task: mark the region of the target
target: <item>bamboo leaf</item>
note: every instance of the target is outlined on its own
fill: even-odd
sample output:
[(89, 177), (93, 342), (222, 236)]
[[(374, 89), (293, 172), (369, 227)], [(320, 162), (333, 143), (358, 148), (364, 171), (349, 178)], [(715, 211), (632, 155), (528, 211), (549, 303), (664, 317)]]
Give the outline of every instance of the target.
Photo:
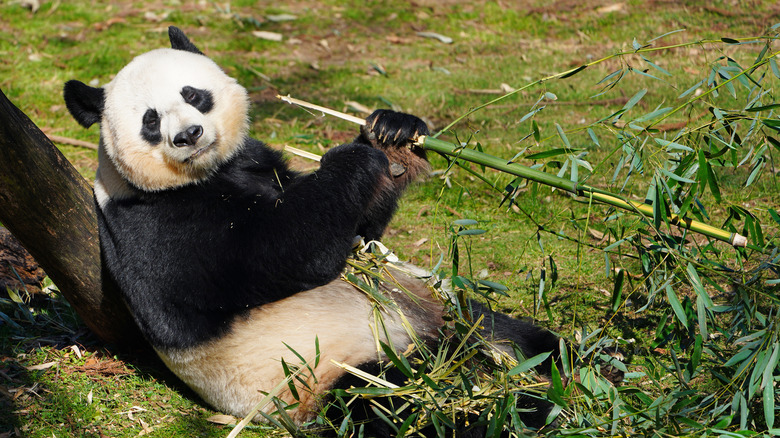
[(597, 137), (593, 129), (589, 127), (588, 129), (587, 127), (587, 131), (591, 139), (594, 143), (595, 145), (600, 147), (601, 146)]
[(562, 141), (566, 147), (567, 148), (571, 149), (571, 145), (562, 127), (557, 123), (555, 123), (555, 126), (558, 134)]
[(684, 97), (693, 92), (704, 84), (704, 80), (702, 80), (697, 83), (678, 96), (678, 99), (684, 98)]
[(651, 61), (647, 58), (641, 54), (641, 58), (648, 64), (652, 67), (664, 74), (668, 76), (673, 76), (669, 72)]
[(701, 282), (701, 280), (695, 267), (692, 263), (688, 263), (686, 270), (687, 275), (691, 284), (698, 296), (702, 297), (705, 302), (707, 308), (714, 307), (710, 297), (706, 292)]
[(722, 200), (720, 191), (718, 183), (714, 172), (708, 160), (706, 163), (707, 179), (710, 189), (717, 202), (721, 202)]
[(533, 135), (536, 142), (539, 142), (541, 137), (540, 136), (540, 131), (537, 123), (536, 120), (533, 120), (532, 123)]
[(494, 291), (502, 292), (506, 292), (510, 289), (508, 287), (504, 285), (499, 283), (486, 280), (478, 280), (478, 283), (489, 288), (490, 289)]
[(673, 109), (670, 107), (666, 107), (664, 108), (658, 109), (652, 112), (642, 116), (634, 120), (635, 123), (643, 122), (649, 120), (651, 120), (660, 116), (667, 113)]
[(742, 349), (722, 365), (725, 367), (730, 367), (742, 362), (750, 356), (754, 352), (748, 349)]
[(608, 252), (616, 248), (620, 245), (626, 241), (626, 239), (621, 239), (611, 244), (603, 249), (604, 252)]
[(602, 79), (597, 83), (597, 85), (601, 84), (610, 80), (617, 75), (623, 73), (623, 68), (616, 70), (611, 73)]
[(551, 352), (546, 352), (532, 357), (525, 360), (516, 366), (511, 369), (507, 374), (508, 376), (512, 376), (527, 372), (531, 370), (546, 360), (551, 354)]
[(773, 385), (765, 385), (763, 392), (763, 401), (764, 419), (766, 424), (769, 429), (774, 429), (775, 413), (775, 407), (774, 400), (775, 394)]
[(561, 76), (560, 75), (560, 79), (564, 79), (573, 76), (578, 73), (587, 68), (587, 65), (581, 65), (575, 69)]
[(657, 175), (653, 178), (657, 181), (654, 185), (653, 195), (653, 227), (660, 230), (661, 224), (665, 220), (665, 216), (663, 206), (664, 202), (662, 193), (661, 184), (657, 183), (658, 178)]
[(772, 137), (768, 136), (766, 138), (769, 143), (773, 146), (780, 151), (780, 141)]
[(666, 286), (666, 291), (667, 299), (678, 320), (687, 330), (689, 328), (688, 323), (687, 315), (685, 312), (679, 299), (671, 287), (672, 286)]
[(645, 89), (642, 89), (633, 96), (626, 104), (623, 108), (624, 110), (628, 110), (635, 106), (644, 96), (647, 92), (649, 90)]
[(546, 151), (532, 154), (526, 156), (525, 158), (531, 160), (538, 160), (557, 156), (564, 155), (575, 154), (584, 149), (561, 148), (557, 148)]
[(634, 73), (640, 74), (640, 75), (648, 77), (660, 81), (661, 79), (655, 76), (641, 70), (632, 68), (629, 70)]
[(768, 211), (773, 220), (777, 223), (780, 224), (780, 214), (778, 214), (777, 210), (770, 208), (769, 207)]
[(517, 123), (521, 123), (533, 116), (545, 108), (545, 106), (543, 106), (534, 109), (523, 116)]
[(465, 229), (467, 230), (462, 230), (457, 233), (458, 236), (467, 236), (480, 235), (486, 233), (486, 231), (481, 229)]
[(773, 347), (773, 351), (766, 365), (763, 370), (762, 379), (762, 386), (773, 386), (774, 379), (773, 377), (776, 367), (778, 359), (778, 355), (780, 351), (780, 343), (775, 342)]
[(378, 387), (355, 387), (347, 389), (347, 393), (352, 394), (363, 395), (378, 396), (391, 395), (396, 391), (392, 388)]
[(745, 109), (746, 112), (757, 112), (771, 110), (776, 108), (780, 108), (780, 103), (776, 103), (776, 104), (765, 105), (761, 106), (756, 106), (748, 108)]
[(619, 310), (622, 299), (622, 290), (624, 282), (625, 274), (625, 269), (620, 269), (617, 274), (613, 289), (611, 303), (611, 307), (613, 312), (617, 312)]
[(762, 120), (762, 124), (776, 131), (780, 132), (780, 120), (768, 119), (766, 120)]
[[(289, 389), (291, 394), (296, 401), (300, 399), (295, 385), (293, 379), (290, 379), (287, 383)], [(283, 358), (282, 357), (281, 363), (285, 376), (288, 377), (292, 376), (293, 374)]]
[(696, 304), (697, 317), (699, 328), (699, 332), (703, 338), (709, 338), (709, 332), (707, 320), (707, 306), (703, 299), (701, 295), (697, 295)]
[(759, 159), (755, 163), (747, 180), (745, 186), (747, 187), (751, 185), (764, 166), (765, 162), (763, 159)]
[(407, 377), (411, 379), (414, 379), (414, 374), (408, 362), (404, 356), (403, 361), (389, 345), (385, 343), (380, 341), (380, 345), (385, 354), (390, 360), (396, 368), (400, 371)]
[(772, 57), (769, 61), (770, 67), (772, 72), (775, 76), (776, 78), (780, 79), (780, 69), (776, 61), (776, 57)]
[(667, 32), (659, 36), (653, 38), (648, 41), (648, 43), (652, 43), (653, 42), (669, 35), (677, 33), (686, 31), (686, 29), (682, 28), (683, 29), (672, 30), (674, 31)]
[(674, 173), (661, 168), (657, 169), (664, 175), (676, 181), (683, 183), (693, 184), (696, 182), (690, 179), (686, 178), (685, 178), (675, 174)]
[(460, 219), (453, 221), (453, 225), (462, 226), (470, 226), (477, 225), (478, 221), (471, 219)]
[(690, 147), (674, 142), (663, 139), (657, 138), (653, 139), (660, 145), (666, 148), (668, 152), (674, 150), (678, 150), (688, 152), (693, 152), (694, 150)]

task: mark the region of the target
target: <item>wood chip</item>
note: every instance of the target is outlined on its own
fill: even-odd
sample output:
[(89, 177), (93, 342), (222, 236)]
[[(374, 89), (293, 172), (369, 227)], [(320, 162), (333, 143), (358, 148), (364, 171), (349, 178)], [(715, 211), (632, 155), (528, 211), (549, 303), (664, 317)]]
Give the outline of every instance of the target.
[(266, 31), (253, 31), (252, 33), (255, 37), (271, 41), (283, 41), (283, 35), (279, 33)]
[(265, 18), (270, 21), (275, 22), (295, 21), (298, 17), (294, 15), (290, 14), (277, 14), (275, 15), (267, 15)]
[(436, 39), (445, 44), (449, 44), (453, 43), (454, 40), (451, 38), (437, 33), (431, 32), (417, 32), (417, 35), (421, 37), (426, 38)]

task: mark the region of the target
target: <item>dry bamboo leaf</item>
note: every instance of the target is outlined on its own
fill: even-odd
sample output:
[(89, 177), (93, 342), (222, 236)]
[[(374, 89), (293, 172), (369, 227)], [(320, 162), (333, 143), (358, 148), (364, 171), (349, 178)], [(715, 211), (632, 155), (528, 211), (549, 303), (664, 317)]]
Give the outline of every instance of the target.
[(415, 245), (413, 246), (419, 247), (428, 242), (428, 238), (422, 238), (412, 244)]
[(357, 102), (353, 101), (346, 101), (345, 104), (347, 107), (347, 109), (357, 112), (365, 114), (371, 114), (372, 112), (373, 111), (366, 106)]
[(54, 362), (49, 362), (37, 365), (30, 366), (25, 368), (29, 371), (44, 370), (58, 365), (60, 363), (57, 361), (52, 361)]
[(216, 424), (224, 425), (237, 424), (238, 420), (237, 418), (230, 415), (218, 414), (210, 417), (205, 420), (207, 421)]

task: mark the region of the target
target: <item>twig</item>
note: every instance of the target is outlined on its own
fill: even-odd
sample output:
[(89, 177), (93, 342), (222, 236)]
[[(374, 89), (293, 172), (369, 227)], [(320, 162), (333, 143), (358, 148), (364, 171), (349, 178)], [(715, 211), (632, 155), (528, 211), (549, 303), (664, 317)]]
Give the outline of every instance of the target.
[(51, 134), (44, 131), (46, 135), (52, 142), (74, 146), (86, 148), (94, 150), (98, 150), (98, 145), (90, 142), (84, 141), (62, 136)]

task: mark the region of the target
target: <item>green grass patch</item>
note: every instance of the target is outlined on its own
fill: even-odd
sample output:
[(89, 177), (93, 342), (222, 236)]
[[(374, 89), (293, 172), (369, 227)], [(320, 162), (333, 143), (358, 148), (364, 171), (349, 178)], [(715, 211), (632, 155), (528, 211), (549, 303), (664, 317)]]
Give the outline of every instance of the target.
[[(777, 239), (780, 228), (777, 156), (780, 151), (776, 97), (780, 74), (776, 61), (747, 68), (777, 52), (774, 3), (683, 5), (635, 1), (610, 4), (529, 2), (523, 9), (507, 2), (319, 2), (304, 1), (268, 7), (238, 0), (229, 4), (141, 1), (94, 5), (83, 2), (46, 2), (34, 13), (14, 2), (0, 4), (0, 89), (48, 133), (98, 143), (98, 129), (83, 130), (70, 118), (62, 101), (62, 85), (70, 78), (103, 85), (134, 55), (166, 45), (165, 27), (174, 23), (251, 92), (253, 135), (276, 147), (291, 145), (320, 153), (357, 135), (355, 126), (317, 116), (274, 100), (277, 92), (349, 112), (348, 100), (373, 108), (394, 107), (423, 117), (438, 130), (476, 106), (545, 77), (608, 57), (570, 77), (541, 82), (463, 119), (443, 136), (569, 179), (576, 158), (591, 166), (578, 165), (577, 180), (640, 202), (649, 197), (667, 210), (746, 235), (754, 249), (737, 250), (667, 225), (660, 214), (642, 218), (472, 164), (451, 167), (445, 159), (432, 155), (433, 175), (409, 191), (384, 240), (401, 258), (429, 268), (440, 262), (452, 271), (454, 220), (473, 218), (486, 233), (459, 238), (459, 275), (506, 284), (507, 296), (488, 294), (496, 307), (514, 316), (533, 317), (572, 340), (601, 328), (597, 336), (616, 340), (630, 357), (628, 384), (593, 397), (570, 391), (557, 395), (579, 409), (568, 410), (560, 432), (593, 436), (613, 434), (704, 435), (745, 430), (766, 434), (775, 425), (778, 331), (776, 326), (778, 279)], [(86, 337), (72, 318), (58, 323), (47, 302), (31, 304), (33, 323), (18, 305), (4, 302), (2, 312), (19, 326), (1, 325), (0, 434), (32, 436), (138, 436), (148, 428), (153, 436), (226, 436), (229, 428), (205, 421), (212, 414), (155, 364), (148, 369), (135, 358), (105, 353), (101, 345), (84, 341), (82, 358), (69, 348)], [(94, 176), (96, 153), (64, 144), (60, 148), (88, 180)], [(89, 360), (118, 364), (124, 374), (92, 375), (84, 368)], [(282, 33), (283, 42), (264, 41), (251, 34), (254, 29)], [(566, 145), (578, 153), (532, 158)], [(423, 31), (449, 36), (452, 44), (416, 35)], [(292, 21), (272, 21), (269, 14), (295, 14)], [(54, 361), (59, 364), (36, 372), (27, 368)], [(514, 187), (514, 202), (503, 201), (508, 186)], [(762, 36), (738, 45), (729, 39)], [(648, 45), (662, 50), (633, 53)], [(294, 158), (302, 168), (313, 164)]]

